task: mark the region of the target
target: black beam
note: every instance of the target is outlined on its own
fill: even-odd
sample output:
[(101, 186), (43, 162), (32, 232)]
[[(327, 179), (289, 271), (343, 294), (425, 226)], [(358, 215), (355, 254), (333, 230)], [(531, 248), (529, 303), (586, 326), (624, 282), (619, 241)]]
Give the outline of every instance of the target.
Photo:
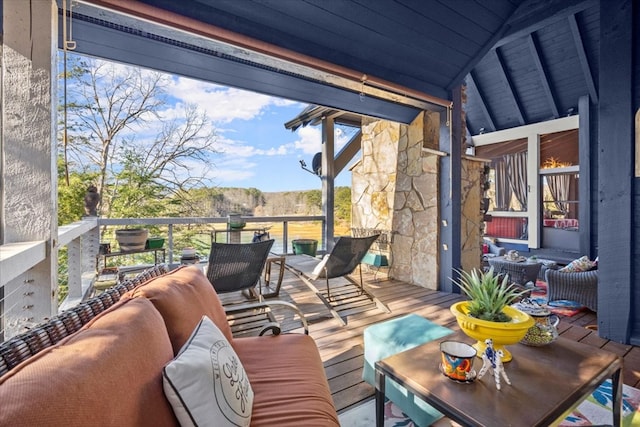
[(527, 37), (527, 42), (529, 46), (533, 60), (537, 68), (541, 83), (543, 87), (543, 91), (550, 107), (554, 118), (559, 118), (559, 112), (555, 97), (549, 83), (549, 80), (546, 72), (546, 68), (541, 59), (539, 53), (538, 45), (533, 34)]
[(601, 337), (628, 344), (630, 338), (630, 327), (634, 322), (633, 306), (638, 303), (632, 272), (634, 267), (636, 251), (632, 237), (634, 219), (632, 206), (634, 159), (633, 98), (633, 0), (607, 0), (600, 3), (600, 67), (599, 80), (600, 96), (598, 112), (599, 117), (598, 178), (599, 215), (598, 228), (599, 283), (598, 288), (598, 332)]
[(515, 93), (512, 82), (510, 78), (505, 69), (501, 56), (497, 50), (493, 50), (489, 55), (491, 55), (493, 60), (497, 62), (497, 70), (500, 78), (504, 83), (506, 92), (508, 97), (512, 100), (516, 114), (517, 114), (520, 125), (524, 125), (526, 124), (525, 120), (519, 100)]
[(577, 54), (580, 62), (581, 68), (591, 99), (596, 103), (598, 103), (598, 95), (592, 75), (584, 47), (581, 34), (574, 14), (568, 17), (569, 24), (576, 48)]
[(522, 38), (556, 22), (561, 21), (570, 16), (597, 5), (600, 0), (529, 0), (520, 5), (508, 21), (509, 28), (504, 35), (495, 46), (496, 48)]
[(440, 115), (440, 149), (450, 154), (440, 158), (440, 209), (439, 286), (440, 291), (460, 293), (458, 287), (454, 287), (451, 279), (456, 277), (455, 271), (461, 269), (461, 248), (462, 244), (461, 233), (461, 198), (462, 140), (462, 88), (458, 87), (452, 93), (453, 106), (452, 111), (446, 111)]
[(151, 34), (136, 34), (74, 18), (73, 29), (73, 37), (77, 44), (76, 53), (84, 54), (211, 82), (303, 102), (318, 104), (342, 110), (405, 123), (411, 123), (421, 110), (370, 96), (363, 98), (357, 93), (319, 82), (261, 67), (220, 57), (206, 49), (180, 42), (173, 43), (167, 38), (155, 37)]
[(487, 124), (487, 126), (484, 126), (487, 131), (493, 131), (497, 130), (495, 123), (484, 99), (484, 96), (481, 89), (476, 82), (475, 78), (473, 77), (474, 73), (470, 71), (467, 81), (469, 89), (474, 90), (478, 95), (480, 101), (479, 105), (484, 116)]

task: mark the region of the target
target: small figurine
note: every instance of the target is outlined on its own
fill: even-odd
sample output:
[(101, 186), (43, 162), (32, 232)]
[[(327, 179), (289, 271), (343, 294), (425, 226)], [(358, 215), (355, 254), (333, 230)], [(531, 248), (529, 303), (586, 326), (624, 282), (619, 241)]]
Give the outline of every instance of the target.
[(478, 374), (478, 379), (482, 378), (489, 368), (493, 371), (494, 379), (498, 390), (501, 390), (500, 376), (502, 376), (507, 384), (512, 385), (506, 374), (502, 361), (503, 351), (501, 350), (494, 350), (492, 339), (489, 338), (485, 340), (486, 348), (482, 356), (483, 361), (483, 365)]
[(88, 216), (97, 216), (97, 212), (96, 208), (100, 200), (100, 196), (97, 190), (97, 187), (91, 184), (88, 188), (84, 198), (84, 204), (85, 214)]

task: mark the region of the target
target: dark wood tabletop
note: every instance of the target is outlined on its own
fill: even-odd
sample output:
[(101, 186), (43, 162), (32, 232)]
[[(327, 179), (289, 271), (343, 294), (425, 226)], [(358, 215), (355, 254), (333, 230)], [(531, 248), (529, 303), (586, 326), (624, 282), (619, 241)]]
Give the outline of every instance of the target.
[[(512, 384), (501, 381), (501, 390), (497, 390), (493, 376), (489, 373), (471, 383), (459, 383), (447, 378), (439, 371), (440, 353), (438, 340), (386, 358), (376, 363), (376, 401), (378, 426), (382, 420), (384, 395), (384, 377), (388, 376), (408, 388), (451, 419), (464, 425), (477, 426), (548, 426), (561, 421), (601, 384), (608, 378), (613, 379), (614, 403), (614, 425), (619, 426), (621, 421), (622, 382), (621, 377), (622, 359), (613, 353), (560, 337), (556, 341), (546, 346), (534, 347), (518, 344), (509, 346), (514, 360), (505, 364), (505, 371)], [(460, 331), (446, 339), (474, 343)], [(483, 361), (477, 357), (473, 367), (479, 372)]]

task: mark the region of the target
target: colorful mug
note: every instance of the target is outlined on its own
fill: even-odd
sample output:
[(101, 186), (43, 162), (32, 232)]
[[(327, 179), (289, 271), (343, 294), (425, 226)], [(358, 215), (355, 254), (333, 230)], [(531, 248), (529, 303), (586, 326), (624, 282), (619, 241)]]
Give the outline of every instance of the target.
[(444, 375), (451, 379), (458, 381), (469, 382), (475, 379), (477, 373), (473, 369), (473, 362), (476, 356), (476, 350), (470, 345), (462, 342), (454, 341), (444, 341), (440, 343), (441, 357), (441, 370)]

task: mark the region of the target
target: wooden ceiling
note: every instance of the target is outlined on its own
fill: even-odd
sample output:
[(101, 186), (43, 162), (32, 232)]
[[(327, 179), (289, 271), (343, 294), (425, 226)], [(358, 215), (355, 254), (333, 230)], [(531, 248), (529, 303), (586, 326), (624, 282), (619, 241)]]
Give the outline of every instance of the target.
[[(74, 35), (78, 41), (78, 52), (94, 55), (337, 109), (405, 122), (410, 122), (423, 107), (405, 103), (402, 99), (450, 99), (451, 90), (462, 83), (467, 85), (466, 117), (468, 134), (473, 135), (539, 122), (577, 112), (578, 99), (583, 95), (597, 101), (599, 26), (599, 1), (595, 0), (295, 0), (81, 0), (74, 11)], [(253, 54), (234, 57), (231, 51), (238, 45), (247, 50), (320, 71), (306, 75), (286, 69), (272, 62), (262, 62)], [(362, 97), (363, 89), (371, 90), (380, 88), (396, 94), (385, 99), (370, 92)], [(210, 43), (214, 39), (233, 45), (230, 52)], [(336, 77), (346, 80), (347, 84), (336, 84)]]

